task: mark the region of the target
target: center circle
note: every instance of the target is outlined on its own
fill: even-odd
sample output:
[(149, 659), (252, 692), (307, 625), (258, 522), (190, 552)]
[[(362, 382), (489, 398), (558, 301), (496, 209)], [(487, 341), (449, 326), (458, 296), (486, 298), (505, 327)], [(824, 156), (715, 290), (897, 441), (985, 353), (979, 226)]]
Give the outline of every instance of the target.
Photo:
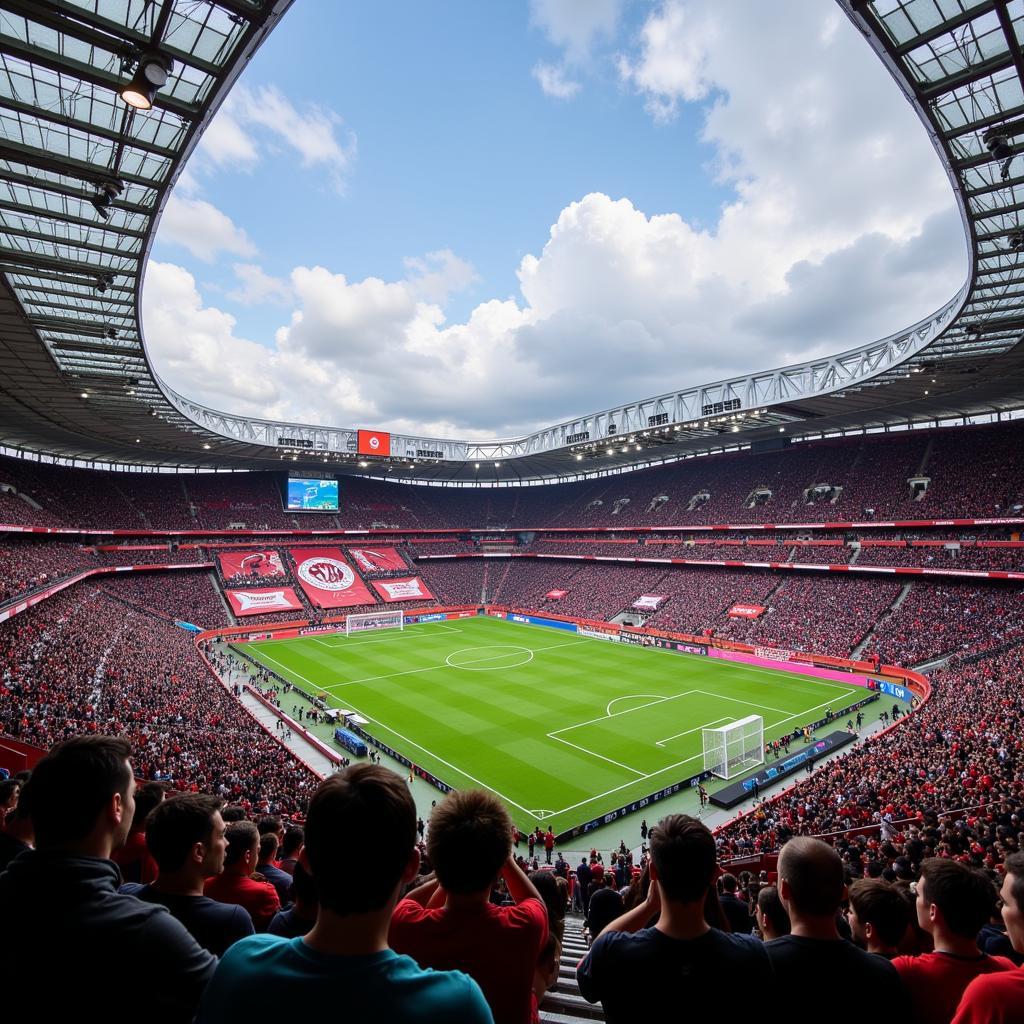
[(446, 657), (446, 664), (451, 667), (471, 671), (493, 671), (521, 667), (533, 660), (534, 652), (529, 648), (507, 645), (498, 645), (463, 649), (453, 652)]

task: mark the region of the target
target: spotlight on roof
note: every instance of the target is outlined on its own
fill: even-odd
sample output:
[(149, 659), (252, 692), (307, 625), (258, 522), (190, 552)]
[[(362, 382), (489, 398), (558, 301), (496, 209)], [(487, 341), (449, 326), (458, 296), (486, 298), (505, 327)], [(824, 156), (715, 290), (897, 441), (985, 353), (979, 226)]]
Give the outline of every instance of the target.
[(985, 136), (984, 141), (985, 147), (993, 158), (1000, 161), (1007, 159), (1012, 155), (1012, 150), (1005, 135), (995, 132)]
[(209, 443), (204, 443), (202, 447), (203, 447), (204, 450), (210, 450), (211, 446)]
[(131, 81), (120, 90), (120, 95), (126, 104), (136, 109), (145, 110), (151, 109), (157, 92), (165, 85), (173, 68), (173, 61), (161, 53), (147, 53), (140, 58)]
[(1024, 230), (1017, 230), (1010, 232), (1007, 236), (1007, 240), (1008, 248), (1012, 251), (1018, 252), (1024, 249)]
[(95, 285), (95, 290), (101, 294), (105, 294), (114, 281), (113, 275), (109, 274), (102, 274), (97, 277)]
[(109, 210), (115, 200), (120, 194), (123, 189), (123, 184), (120, 180), (110, 179), (100, 183), (98, 192), (89, 199), (90, 203), (104, 222), (109, 219), (110, 214)]

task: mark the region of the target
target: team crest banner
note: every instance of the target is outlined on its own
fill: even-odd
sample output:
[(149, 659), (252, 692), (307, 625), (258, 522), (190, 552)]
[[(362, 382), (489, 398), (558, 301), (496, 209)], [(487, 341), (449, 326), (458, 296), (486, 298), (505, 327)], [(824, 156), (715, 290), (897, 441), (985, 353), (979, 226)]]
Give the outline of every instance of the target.
[(243, 576), (258, 578), (284, 578), (286, 574), (280, 555), (277, 551), (258, 551), (254, 552), (235, 553), (223, 552), (218, 554), (218, 559), (222, 573), (225, 579)]
[(290, 553), (296, 567), (296, 578), (308, 598), (316, 607), (333, 608), (375, 603), (371, 594), (346, 560), (340, 548), (292, 548)]
[(430, 600), (434, 597), (428, 590), (420, 577), (410, 577), (408, 578), (376, 580), (372, 581), (372, 585), (385, 602), (390, 603), (411, 600)]
[(645, 594), (637, 598), (632, 605), (633, 609), (645, 611), (656, 611), (667, 599), (667, 595), (649, 594)]
[(244, 616), (278, 612), (302, 610), (303, 606), (298, 596), (292, 588), (272, 588), (226, 589), (224, 593), (228, 600), (235, 615)]
[(372, 573), (399, 570), (405, 570), (409, 567), (401, 554), (394, 547), (384, 547), (376, 549), (360, 548), (348, 548), (349, 554), (363, 572), (368, 572)]

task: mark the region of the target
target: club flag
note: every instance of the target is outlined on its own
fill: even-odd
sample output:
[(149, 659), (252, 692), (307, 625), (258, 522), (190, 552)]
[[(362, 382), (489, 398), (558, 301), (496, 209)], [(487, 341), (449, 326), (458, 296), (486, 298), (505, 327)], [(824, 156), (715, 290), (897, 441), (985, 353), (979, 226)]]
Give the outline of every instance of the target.
[(372, 585), (385, 602), (389, 603), (412, 600), (432, 600), (433, 596), (427, 588), (420, 577), (408, 577), (408, 578), (373, 580)]
[(224, 592), (235, 615), (243, 616), (290, 611), (300, 611), (304, 608), (293, 588), (270, 588), (226, 589)]
[(375, 603), (371, 594), (346, 560), (340, 548), (329, 547), (325, 548), (294, 548), (289, 550), (296, 567), (296, 578), (311, 603), (320, 608), (333, 608)]
[(217, 556), (224, 579), (230, 579), (240, 576), (256, 578), (282, 578), (286, 575), (280, 554), (276, 551), (256, 551), (254, 552), (220, 552)]
[(372, 573), (407, 569), (408, 565), (400, 553), (394, 547), (382, 547), (377, 549), (361, 548), (348, 548), (348, 553), (362, 571)]

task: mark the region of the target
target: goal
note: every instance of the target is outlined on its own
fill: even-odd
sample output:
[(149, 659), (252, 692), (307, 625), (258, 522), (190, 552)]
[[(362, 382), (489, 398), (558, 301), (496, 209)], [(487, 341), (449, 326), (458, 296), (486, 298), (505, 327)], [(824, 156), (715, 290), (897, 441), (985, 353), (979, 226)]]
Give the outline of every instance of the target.
[(719, 777), (727, 780), (764, 762), (763, 717), (756, 714), (722, 727), (702, 729), (704, 760), (704, 769)]
[(404, 629), (404, 612), (399, 610), (350, 615), (346, 619), (346, 634), (350, 635), (359, 632), (380, 629)]

